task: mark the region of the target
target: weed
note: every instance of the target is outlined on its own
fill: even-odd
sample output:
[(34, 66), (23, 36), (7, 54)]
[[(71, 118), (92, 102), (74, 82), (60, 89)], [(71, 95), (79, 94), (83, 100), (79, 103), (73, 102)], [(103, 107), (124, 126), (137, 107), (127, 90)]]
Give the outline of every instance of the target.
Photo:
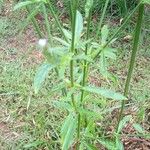
[[(25, 135), (23, 135), (17, 146), (18, 149), (36, 149), (40, 148), (45, 149), (59, 149), (59, 147), (65, 150), (70, 148), (81, 149), (87, 148), (88, 149), (98, 149), (100, 144), (109, 149), (123, 149), (123, 144), (121, 141), (121, 137), (123, 129), (128, 123), (132, 121), (133, 116), (127, 115), (119, 120), (118, 127), (114, 133), (111, 133), (111, 142), (104, 133), (101, 122), (105, 121), (110, 112), (120, 107), (120, 101), (127, 100), (125, 96), (119, 93), (114, 92), (114, 84), (117, 84), (116, 81), (115, 75), (109, 70), (111, 62), (117, 60), (116, 49), (110, 45), (115, 42), (114, 38), (116, 37), (132, 16), (139, 6), (143, 5), (139, 4), (127, 18), (119, 29), (109, 39), (109, 29), (107, 25), (104, 25), (101, 29), (100, 40), (95, 39), (91, 39), (90, 31), (92, 11), (92, 0), (88, 0), (85, 7), (86, 20), (87, 24), (83, 24), (84, 20), (81, 13), (78, 10), (78, 4), (75, 0), (71, 2), (70, 14), (71, 18), (71, 27), (64, 29), (61, 25), (51, 3), (46, 3), (43, 1), (38, 1), (37, 5), (41, 7), (44, 13), (44, 20), (47, 35), (42, 35), (43, 38), (48, 37), (48, 40), (39, 40), (42, 47), (41, 51), (46, 59), (38, 69), (34, 79), (34, 90), (37, 95), (32, 92), (31, 81), (34, 75), (35, 67), (31, 74), (31, 69), (23, 70), (21, 69), (22, 64), (22, 60), (11, 64), (9, 69), (2, 69), (3, 77), (7, 81), (9, 93), (14, 88), (20, 95), (24, 95), (26, 97), (21, 98), (16, 102), (20, 110), (15, 110), (15, 104), (13, 109), (15, 111), (13, 118), (20, 115), (23, 116), (20, 121), (27, 122), (24, 126)], [(58, 37), (53, 37), (48, 19), (48, 12), (45, 6), (49, 7), (57, 25), (63, 36), (62, 38)], [(91, 73), (95, 69), (96, 74), (107, 81), (108, 85), (102, 86), (97, 84), (97, 80), (95, 85), (91, 85), (89, 81)], [(139, 124), (133, 124), (133, 126), (139, 134), (139, 136), (144, 136), (144, 131)], [(15, 8), (32, 5), (34, 1), (28, 1), (17, 4)], [(137, 118), (141, 120), (144, 118), (144, 112), (147, 111), (142, 109), (138, 112), (142, 117)], [(35, 27), (36, 31), (41, 30), (39, 24), (32, 21)], [(27, 100), (27, 102), (22, 106), (21, 100)], [(14, 79), (8, 79), (12, 77), (13, 71), (15, 72)], [(60, 130), (59, 122), (63, 122), (63, 124)], [(30, 80), (24, 83), (27, 76)], [(21, 80), (15, 80), (20, 76), (22, 76)], [(110, 107), (113, 103), (115, 103), (115, 107)], [(40, 33), (44, 34), (41, 31), (36, 33), (38, 33), (40, 38)], [(11, 50), (10, 53), (15, 53), (15, 50)], [(31, 20), (36, 19), (32, 15)], [(58, 43), (57, 46), (51, 43)], [(5, 81), (1, 84), (5, 85)], [(56, 111), (57, 107), (60, 111)], [(17, 89), (15, 84), (18, 84)], [(5, 77), (6, 73), (9, 75)], [(30, 85), (27, 88), (26, 85)]]

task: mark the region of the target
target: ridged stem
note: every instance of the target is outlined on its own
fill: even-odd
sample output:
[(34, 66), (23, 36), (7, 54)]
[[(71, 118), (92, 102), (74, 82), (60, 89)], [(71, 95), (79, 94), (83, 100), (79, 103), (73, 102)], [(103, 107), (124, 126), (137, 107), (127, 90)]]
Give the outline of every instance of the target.
[[(132, 74), (133, 74), (134, 66), (136, 58), (136, 54), (138, 49), (140, 36), (142, 26), (142, 22), (144, 14), (144, 4), (141, 4), (139, 8), (138, 16), (137, 21), (136, 27), (135, 30), (134, 40), (133, 44), (133, 48), (132, 52), (131, 57), (129, 68), (126, 81), (124, 92), (124, 95), (127, 97), (128, 96), (129, 88), (131, 80)], [(121, 120), (122, 120), (123, 112), (125, 105), (125, 101), (123, 100), (122, 102), (120, 111), (118, 120), (118, 124), (117, 129)]]

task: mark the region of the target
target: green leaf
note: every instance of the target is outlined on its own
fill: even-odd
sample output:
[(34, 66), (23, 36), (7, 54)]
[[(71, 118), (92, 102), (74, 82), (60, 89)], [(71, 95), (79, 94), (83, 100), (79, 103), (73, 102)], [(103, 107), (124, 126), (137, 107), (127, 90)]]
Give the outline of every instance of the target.
[(109, 29), (108, 31), (108, 27), (109, 26), (105, 25), (102, 27), (101, 34), (101, 44), (104, 45), (106, 44), (106, 41), (108, 37)]
[(150, 4), (150, 0), (142, 0), (142, 3), (146, 4)]
[(59, 71), (59, 75), (60, 79), (64, 79), (65, 77), (65, 71), (70, 62), (71, 58), (72, 60), (73, 53), (67, 53), (63, 55), (60, 60)]
[(85, 144), (87, 148), (87, 150), (98, 150), (94, 145), (87, 143), (85, 143)]
[(116, 141), (116, 146), (117, 150), (124, 150), (124, 147), (122, 141), (120, 141), (120, 140), (117, 136)]
[(56, 101), (52, 103), (54, 104), (54, 106), (62, 110), (63, 109), (70, 111), (74, 110), (73, 109), (73, 108), (69, 103), (60, 101)]
[(69, 44), (65, 41), (60, 38), (56, 37), (52, 37), (59, 42), (64, 46), (69, 47)]
[(15, 10), (19, 9), (28, 5), (30, 5), (36, 2), (34, 1), (24, 1), (26, 2), (21, 2), (15, 5), (13, 10), (15, 11)]
[(85, 87), (81, 88), (85, 91), (93, 93), (98, 94), (106, 98), (112, 99), (115, 100), (127, 100), (127, 98), (121, 94), (119, 93), (117, 93), (109, 89), (106, 89), (98, 87), (90, 86)]
[(107, 77), (109, 73), (107, 70), (107, 63), (104, 52), (102, 50), (100, 58), (100, 71), (104, 77)]
[(132, 117), (133, 116), (129, 115), (127, 116), (126, 116), (120, 121), (117, 132), (119, 134), (126, 125), (131, 119)]
[(102, 117), (100, 113), (95, 111), (82, 108), (79, 108), (79, 111), (81, 114), (91, 118), (95, 120), (98, 119), (102, 119)]
[(86, 0), (85, 11), (85, 17), (87, 18), (89, 15), (90, 10), (93, 5), (93, 0)]
[(50, 64), (44, 63), (46, 64), (42, 64), (37, 71), (34, 79), (34, 90), (36, 94), (37, 94), (42, 85), (48, 74), (50, 70), (53, 70), (51, 69), (55, 68), (55, 66)]
[(76, 20), (75, 33), (75, 38), (76, 44), (78, 42), (81, 36), (81, 34), (83, 30), (83, 18), (80, 12), (78, 11), (77, 10)]
[(69, 31), (65, 29), (63, 29), (63, 31), (68, 40), (71, 40), (72, 36), (72, 33)]
[(71, 59), (76, 60), (85, 60), (89, 62), (93, 62), (92, 58), (89, 56), (84, 54), (80, 54), (75, 56)]
[(107, 47), (107, 49), (106, 47), (103, 51), (105, 57), (110, 58), (115, 60), (116, 58), (116, 54), (117, 50), (116, 49)]
[(27, 149), (32, 148), (36, 148), (40, 145), (44, 143), (43, 141), (37, 141), (39, 140), (35, 141), (34, 141), (24, 145), (23, 148)]
[(106, 140), (99, 140), (97, 141), (101, 143), (99, 144), (101, 144), (109, 150), (116, 150), (116, 148), (115, 143), (105, 139)]
[(140, 124), (138, 124), (134, 123), (133, 126), (136, 131), (143, 134), (144, 132), (144, 130)]
[(62, 142), (63, 142), (62, 146), (62, 150), (68, 150), (72, 143), (73, 137), (76, 127), (77, 119), (72, 115), (74, 114), (70, 114), (65, 121), (62, 127), (61, 133), (62, 137)]

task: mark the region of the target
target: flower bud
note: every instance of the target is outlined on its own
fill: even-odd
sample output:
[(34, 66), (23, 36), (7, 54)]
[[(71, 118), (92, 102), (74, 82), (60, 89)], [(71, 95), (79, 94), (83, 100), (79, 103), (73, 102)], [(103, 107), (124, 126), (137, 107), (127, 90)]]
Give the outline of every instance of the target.
[(47, 39), (39, 39), (38, 44), (41, 48), (44, 48), (47, 44)]

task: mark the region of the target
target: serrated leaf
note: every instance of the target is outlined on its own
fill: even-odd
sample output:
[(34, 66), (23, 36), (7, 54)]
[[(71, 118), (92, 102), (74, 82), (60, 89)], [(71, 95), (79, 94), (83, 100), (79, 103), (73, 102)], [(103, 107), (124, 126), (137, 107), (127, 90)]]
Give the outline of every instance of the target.
[(134, 123), (133, 126), (136, 131), (140, 133), (144, 133), (144, 130), (140, 124), (138, 124)]
[(113, 90), (101, 88), (101, 87), (88, 86), (86, 87), (81, 88), (85, 91), (97, 94), (109, 99), (118, 100), (127, 100), (127, 98), (121, 94), (119, 93), (114, 92)]
[(53, 69), (54, 67), (55, 69), (55, 66), (50, 64), (44, 63), (46, 64), (42, 64), (37, 71), (34, 79), (34, 90), (36, 94), (37, 94), (40, 88), (41, 88), (44, 81), (48, 75), (49, 71)]
[(108, 37), (109, 29), (108, 31), (108, 27), (109, 26), (105, 25), (102, 27), (101, 34), (101, 44), (104, 45), (105, 45), (106, 42)]
[(78, 42), (81, 36), (81, 34), (83, 30), (83, 18), (80, 12), (78, 10), (77, 12), (76, 19), (75, 32), (75, 41)]
[(76, 127), (77, 119), (76, 121), (76, 117), (75, 119), (71, 113), (65, 122), (63, 126), (61, 131), (63, 138), (62, 150), (68, 150), (72, 143), (73, 138)]
[(30, 5), (36, 2), (34, 1), (26, 1), (24, 2), (19, 2), (19, 3), (15, 5), (13, 10), (15, 11), (15, 10), (19, 9), (28, 5)]
[(133, 116), (129, 115), (127, 116), (126, 116), (120, 121), (117, 132), (119, 134), (126, 125), (131, 119), (132, 117)]

